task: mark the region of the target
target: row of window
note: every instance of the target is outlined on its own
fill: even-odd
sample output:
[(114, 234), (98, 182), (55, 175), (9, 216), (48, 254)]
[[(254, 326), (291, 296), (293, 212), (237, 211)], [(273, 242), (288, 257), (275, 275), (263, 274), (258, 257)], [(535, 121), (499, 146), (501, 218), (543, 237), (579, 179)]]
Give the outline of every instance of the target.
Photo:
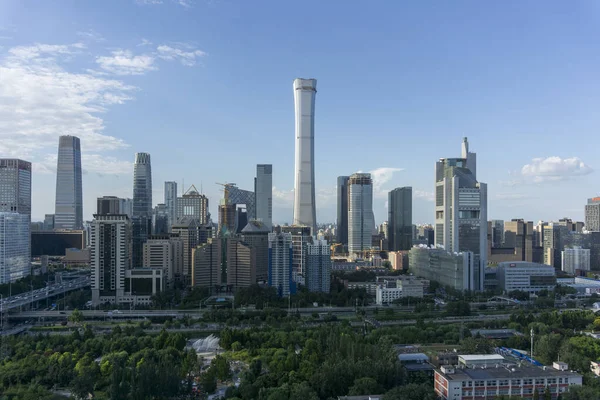
[(510, 380), (506, 379), (498, 380), (489, 380), (463, 381), (461, 386), (465, 387), (500, 386), (507, 386), (534, 385), (534, 381), (536, 385), (547, 385), (568, 383), (568, 377), (563, 378), (561, 377), (559, 378), (535, 378), (514, 379)]

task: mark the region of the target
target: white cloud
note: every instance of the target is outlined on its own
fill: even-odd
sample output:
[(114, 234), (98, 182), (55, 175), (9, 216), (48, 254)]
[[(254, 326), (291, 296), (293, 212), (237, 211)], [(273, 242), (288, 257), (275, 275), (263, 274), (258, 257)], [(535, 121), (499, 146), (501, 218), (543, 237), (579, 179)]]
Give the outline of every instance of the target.
[(390, 181), (393, 177), (395, 173), (400, 172), (404, 170), (403, 168), (387, 167), (381, 167), (373, 170), (369, 172), (373, 180), (373, 194), (374, 198), (387, 198), (388, 192), (392, 189), (385, 189), (383, 186)]
[(111, 56), (105, 56), (97, 57), (96, 61), (100, 68), (108, 72), (118, 75), (140, 75), (152, 70), (156, 70), (157, 68), (154, 64), (154, 57), (147, 55), (133, 55), (131, 51), (127, 50), (114, 50)]
[(294, 196), (294, 190), (280, 190), (273, 185), (272, 190), (273, 199), (275, 205), (288, 207), (293, 206)]
[(101, 42), (105, 40), (103, 36), (99, 33), (95, 31), (91, 29), (87, 31), (81, 31), (77, 32), (77, 35), (84, 39), (93, 41), (97, 42)]
[(544, 158), (534, 158), (530, 164), (524, 165), (521, 170), (521, 174), (525, 177), (531, 179), (536, 183), (540, 183), (548, 181), (555, 181), (567, 179), (572, 177), (590, 174), (593, 170), (590, 166), (586, 165), (580, 158), (576, 157), (562, 159), (562, 158), (555, 156)]
[(95, 173), (99, 175), (125, 175), (132, 174), (134, 164), (128, 161), (119, 160), (114, 157), (95, 154), (82, 154), (82, 164), (84, 173)]
[(181, 50), (183, 49), (165, 45), (159, 45), (157, 48), (157, 56), (162, 59), (171, 61), (174, 60), (179, 60), (183, 65), (187, 66), (191, 66), (195, 65), (198, 58), (206, 55), (206, 53), (200, 50), (189, 48), (189, 51)]
[(518, 193), (499, 193), (494, 196), (494, 198), (500, 200), (518, 200), (531, 198), (531, 196), (526, 194)]
[(414, 190), (413, 192), (413, 196), (418, 199), (423, 199), (427, 201), (434, 201), (434, 194), (435, 193), (426, 191), (420, 190)]
[(152, 5), (161, 4), (164, 2), (161, 0), (135, 0), (135, 3), (139, 5)]
[(144, 38), (142, 38), (141, 44), (140, 42), (137, 46), (139, 47), (140, 46), (148, 46), (153, 44), (152, 42)]
[(192, 0), (174, 0), (172, 1), (182, 6), (187, 8), (191, 7), (194, 3), (194, 1)]
[(39, 62), (45, 61), (47, 62), (55, 60), (59, 56), (71, 55), (86, 47), (81, 43), (76, 43), (69, 45), (58, 45), (40, 44), (38, 43), (30, 46), (20, 46), (14, 47), (9, 50), (10, 56), (9, 61), (16, 63), (32, 60)]

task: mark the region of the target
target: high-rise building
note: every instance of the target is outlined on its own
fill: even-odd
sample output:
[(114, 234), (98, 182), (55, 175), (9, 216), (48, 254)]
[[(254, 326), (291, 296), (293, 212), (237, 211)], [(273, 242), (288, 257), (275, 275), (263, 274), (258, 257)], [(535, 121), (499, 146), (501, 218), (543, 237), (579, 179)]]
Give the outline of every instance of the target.
[(227, 250), (226, 254), (227, 258), (227, 282), (228, 288), (234, 290), (248, 287), (256, 283), (256, 251), (251, 246), (239, 239), (235, 238), (226, 239)]
[(198, 222), (195, 218), (185, 217), (178, 220), (178, 222), (172, 226), (172, 234), (178, 234), (183, 243), (183, 270), (180, 276), (176, 271), (175, 275), (175, 279), (189, 284), (191, 281), (192, 259), (192, 251), (199, 243), (199, 235)]
[(97, 198), (97, 214), (122, 214), (127, 215), (131, 220), (132, 216), (132, 199), (128, 198), (121, 198), (114, 196), (105, 196)]
[(475, 280), (476, 275), (474, 270), (476, 266), (473, 253), (468, 251), (459, 253), (453, 253), (441, 248), (429, 248), (425, 246), (415, 246), (408, 253), (408, 262), (410, 271), (415, 275), (420, 277), (438, 282), (442, 286), (447, 286), (459, 291), (476, 290), (478, 284)]
[(270, 230), (272, 226), (272, 164), (258, 164), (255, 181), (255, 187), (254, 191), (255, 195), (256, 219), (263, 222)]
[(533, 222), (531, 221), (527, 222), (522, 219), (511, 219), (513, 220), (504, 222), (504, 247), (514, 248), (516, 257), (515, 261), (524, 261), (533, 262)]
[(267, 282), (268, 276), (268, 234), (272, 231), (261, 221), (251, 221), (242, 229), (241, 234), (242, 240), (250, 246), (255, 249), (256, 257), (256, 282)]
[(578, 275), (585, 272), (590, 271), (590, 254), (591, 254), (589, 249), (583, 249), (580, 247), (576, 247), (572, 248), (566, 248), (562, 251), (561, 270), (566, 273), (573, 275)]
[(504, 246), (504, 233), (505, 229), (503, 220), (491, 220), (489, 228), (490, 232), (487, 233), (491, 233), (492, 247), (499, 248)]
[(374, 233), (375, 225), (373, 210), (373, 182), (370, 173), (356, 173), (350, 176), (348, 183), (348, 249), (349, 253), (360, 253), (372, 249), (372, 237)]
[(152, 231), (152, 184), (151, 161), (150, 153), (136, 153), (134, 167), (133, 198), (133, 215), (132, 219), (133, 237), (132, 261), (134, 268), (141, 267), (143, 262), (143, 245)]
[(83, 228), (83, 208), (82, 185), (82, 174), (81, 157), (80, 138), (73, 136), (60, 136), (59, 142), (57, 170), (55, 212), (55, 228), (72, 230)]
[(0, 161), (0, 212), (16, 213), (31, 216), (31, 163), (20, 159), (10, 159), (2, 158)]
[(208, 221), (208, 198), (204, 195), (199, 193), (193, 184), (182, 196), (177, 198), (176, 207), (176, 216), (177, 220), (186, 217), (196, 219), (199, 225), (205, 225)]
[(43, 230), (46, 231), (52, 231), (54, 228), (54, 214), (45, 214), (45, 216), (43, 226)]
[(553, 266), (556, 270), (560, 270), (562, 265), (561, 257), (565, 239), (570, 235), (571, 230), (569, 224), (553, 222), (543, 227), (543, 262), (544, 264)]
[(153, 210), (152, 224), (153, 228), (153, 234), (156, 235), (165, 234), (169, 233), (169, 217), (167, 208), (165, 204), (161, 203), (155, 206)]
[(119, 214), (100, 215), (96, 214), (91, 225), (90, 242), (90, 258), (91, 274), (92, 304), (97, 305), (108, 302), (113, 303), (121, 303), (125, 294), (125, 279), (126, 271), (131, 269), (131, 222), (127, 215)]
[(349, 176), (339, 176), (337, 180), (337, 241), (346, 247), (348, 244), (348, 186)]
[(280, 297), (287, 297), (291, 294), (295, 294), (295, 285), (292, 278), (292, 264), (293, 258), (292, 235), (289, 233), (274, 233), (269, 233), (269, 258), (268, 281), (269, 286), (276, 288), (277, 292)]
[(389, 250), (394, 251), (410, 250), (413, 242), (412, 207), (412, 187), (397, 188), (389, 192), (388, 197), (388, 217), (387, 228), (388, 244)]
[(435, 245), (442, 245), (447, 251), (456, 252), (471, 251), (475, 257), (474, 281), (477, 282), (475, 290), (484, 290), (484, 271), (487, 264), (487, 185), (476, 180), (476, 154), (468, 151), (468, 141), (465, 137), (462, 144), (462, 158), (443, 158), (436, 163), (435, 204)]
[(0, 284), (4, 284), (15, 281), (30, 275), (31, 266), (30, 231), (30, 216), (26, 214), (21, 214), (14, 212), (8, 212), (0, 211)]
[(304, 79), (298, 78), (294, 80), (295, 126), (295, 184), (293, 221), (294, 225), (311, 227), (311, 235), (316, 235), (317, 231), (316, 218), (315, 193), (314, 143), (314, 122), (316, 89), (317, 79)]
[(173, 181), (166, 181), (164, 184), (164, 203), (167, 209), (168, 219), (169, 232), (170, 232), (171, 226), (177, 222), (177, 182)]
[(331, 258), (331, 250), (326, 240), (322, 239), (318, 239), (311, 243), (307, 243), (307, 262), (306, 285), (309, 291), (314, 292), (320, 292), (329, 293), (330, 289), (331, 269), (332, 265)]
[(589, 231), (600, 231), (600, 197), (596, 197), (588, 199), (587, 205), (585, 207), (585, 229)]
[(227, 233), (233, 233), (237, 232), (237, 208), (236, 204), (225, 204), (225, 200), (222, 200), (218, 208), (218, 224), (219, 234), (223, 235)]
[[(239, 188), (233, 183), (229, 183), (224, 185), (224, 204), (231, 206), (236, 206), (236, 209), (243, 205), (246, 209), (247, 215), (248, 220), (252, 220), (256, 219), (256, 197), (253, 191), (244, 190)], [(241, 230), (245, 225), (240, 228)]]
[(293, 281), (304, 285), (304, 278), (306, 273), (307, 253), (307, 244), (312, 243), (313, 237), (311, 234), (311, 228), (307, 226), (295, 226), (285, 226), (281, 227), (281, 232), (286, 233), (290, 233), (292, 236), (293, 252), (293, 258), (292, 277)]
[(214, 239), (210, 238), (207, 243), (194, 248), (192, 254), (191, 286), (196, 287), (207, 287), (212, 289), (216, 287), (220, 287), (222, 283), (222, 245), (223, 239), (218, 238)]
[(176, 273), (181, 275), (183, 270), (183, 242), (178, 235), (170, 235), (159, 235), (151, 236), (144, 245), (144, 266), (151, 268), (159, 268), (163, 270), (163, 275), (167, 286), (172, 287), (174, 283), (174, 277)]

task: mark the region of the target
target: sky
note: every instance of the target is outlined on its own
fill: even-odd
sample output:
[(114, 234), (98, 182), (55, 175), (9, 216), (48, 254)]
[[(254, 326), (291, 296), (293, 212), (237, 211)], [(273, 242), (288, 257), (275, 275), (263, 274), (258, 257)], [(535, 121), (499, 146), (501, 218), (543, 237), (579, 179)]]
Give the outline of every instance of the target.
[(434, 165), (439, 158), (460, 156), (462, 137), (469, 137), (470, 149), (478, 154), (477, 179), (488, 184), (488, 219), (557, 220), (565, 216), (582, 221), (586, 199), (600, 194), (597, 175), (600, 119), (600, 3), (593, 1), (466, 1), (304, 0), (300, 2), (273, 0), (149, 0), (57, 1), (1, 0), (0, 5), (0, 157), (18, 157), (33, 162), (32, 220), (40, 220), (54, 209), (58, 136), (68, 134), (81, 137), (83, 171), (84, 219), (91, 220), (97, 197), (105, 195), (131, 197), (134, 152), (151, 153), (154, 204), (163, 202), (164, 181), (176, 180), (181, 191), (194, 184), (208, 196), (214, 221), (222, 187), (215, 183), (236, 183), (240, 188), (252, 190), (257, 164), (273, 163), (274, 223), (291, 222), (294, 179), (294, 109), (292, 84), (295, 77), (316, 78), (315, 159), (318, 223), (336, 221), (336, 177), (360, 171), (374, 174), (374, 214), (378, 224), (387, 219), (387, 194), (393, 187), (413, 187), (413, 223), (433, 223)]

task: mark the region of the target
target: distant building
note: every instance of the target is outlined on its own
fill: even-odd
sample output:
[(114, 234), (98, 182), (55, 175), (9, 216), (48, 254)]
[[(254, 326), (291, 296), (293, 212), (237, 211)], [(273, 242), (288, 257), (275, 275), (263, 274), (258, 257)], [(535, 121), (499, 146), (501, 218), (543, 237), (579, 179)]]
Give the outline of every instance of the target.
[(30, 225), (30, 216), (26, 214), (21, 214), (14, 212), (0, 212), (0, 284), (4, 284), (18, 280), (31, 274)]
[(504, 246), (504, 233), (505, 229), (503, 220), (490, 220), (489, 232), (487, 233), (491, 233), (492, 241), (492, 247), (495, 248)]
[(241, 288), (246, 288), (256, 283), (256, 250), (240, 239), (234, 238), (229, 238), (225, 240), (227, 248), (227, 285), (230, 289), (235, 290)]
[(387, 233), (389, 250), (395, 251), (410, 250), (413, 242), (412, 207), (412, 187), (397, 188), (389, 192), (388, 197), (388, 226)]
[(506, 292), (510, 292), (516, 290), (534, 293), (544, 290), (553, 290), (556, 285), (556, 273), (554, 267), (547, 265), (520, 261), (517, 262), (503, 262), (498, 264), (496, 273), (499, 287)]
[(258, 164), (255, 181), (255, 191), (256, 219), (263, 222), (270, 230), (272, 226), (272, 176), (273, 168), (271, 164)]
[(394, 281), (385, 281), (383, 284), (379, 284), (376, 289), (376, 304), (380, 305), (393, 303), (396, 300), (409, 297), (423, 298), (425, 291), (425, 287), (429, 285), (428, 281), (406, 277), (402, 278), (394, 279)]
[(269, 265), (268, 282), (269, 286), (277, 288), (277, 292), (280, 297), (287, 297), (291, 294), (295, 294), (295, 286), (292, 275), (293, 252), (292, 233), (269, 233)]
[(460, 291), (473, 290), (478, 287), (475, 279), (476, 275), (472, 269), (476, 268), (473, 252), (451, 253), (443, 249), (433, 249), (425, 247), (413, 247), (409, 252), (409, 260), (410, 270), (414, 275), (437, 282), (443, 286), (448, 286)]
[(566, 248), (562, 252), (561, 256), (562, 262), (561, 270), (566, 273), (573, 275), (578, 275), (579, 272), (590, 271), (590, 249), (583, 249), (580, 247), (575, 247), (573, 248)]
[(192, 258), (192, 252), (194, 248), (199, 245), (199, 228), (197, 219), (189, 217), (185, 217), (180, 219), (177, 223), (172, 226), (172, 233), (178, 235), (183, 244), (183, 270), (181, 274), (175, 273), (174, 279), (188, 284), (191, 282)]
[(148, 268), (159, 268), (163, 270), (163, 278), (167, 287), (172, 287), (174, 283), (176, 274), (181, 276), (183, 272), (183, 240), (177, 235), (171, 235), (165, 234), (152, 236), (144, 244), (143, 254), (144, 266)]
[(152, 304), (152, 297), (165, 289), (165, 280), (163, 276), (164, 270), (161, 268), (133, 268), (125, 271), (124, 288), (124, 296), (118, 299), (118, 304), (128, 304), (148, 306)]
[(73, 248), (81, 250), (87, 246), (86, 239), (86, 232), (82, 230), (71, 230), (69, 231), (40, 231), (31, 233), (31, 257), (38, 257), (43, 255), (54, 256), (66, 256), (66, 249), (71, 249)]
[(256, 282), (267, 282), (268, 278), (268, 251), (269, 247), (268, 242), (268, 235), (271, 231), (262, 221), (251, 221), (242, 229), (241, 234), (242, 240), (250, 246), (255, 249), (256, 257)]
[(282, 233), (289, 233), (292, 235), (293, 251), (293, 265), (292, 274), (294, 282), (304, 284), (304, 279), (306, 274), (307, 252), (307, 244), (312, 243), (313, 239), (311, 235), (311, 228), (307, 226), (293, 226), (284, 226), (280, 229)]
[(46, 231), (52, 231), (54, 228), (54, 214), (45, 214), (45, 216), (43, 226), (43, 230)]
[(331, 266), (331, 253), (330, 248), (326, 240), (319, 239), (307, 244), (307, 270), (305, 280), (308, 290), (312, 292), (319, 292), (330, 293)]
[(372, 248), (372, 237), (374, 233), (375, 225), (373, 210), (373, 182), (370, 174), (366, 173), (356, 173), (350, 176), (348, 183), (348, 249), (349, 253), (360, 254)]
[(173, 181), (166, 181), (164, 184), (164, 203), (167, 209), (168, 221), (169, 232), (171, 231), (171, 227), (177, 222), (177, 182)]
[(183, 218), (189, 218), (196, 219), (200, 225), (206, 224), (208, 220), (208, 198), (204, 195), (198, 192), (194, 185), (192, 185), (183, 196), (177, 198), (176, 203), (176, 214), (177, 222)]
[(194, 287), (206, 287), (211, 289), (222, 286), (222, 245), (223, 239), (209, 239), (207, 243), (194, 248), (192, 254), (192, 262), (191, 285)]
[(548, 225), (543, 227), (543, 262), (544, 264), (553, 266), (556, 270), (560, 270), (561, 266), (561, 253), (564, 248), (564, 241), (571, 232), (571, 224), (553, 222)]
[(393, 270), (409, 270), (409, 256), (408, 258), (409, 251), (392, 251), (388, 253), (388, 259), (390, 263)]
[(596, 197), (588, 199), (587, 205), (585, 207), (585, 229), (589, 231), (600, 231), (600, 197)]
[(152, 231), (152, 184), (151, 161), (150, 153), (135, 153), (133, 185), (133, 212), (131, 220), (132, 224), (132, 264), (135, 268), (143, 266), (143, 245)]
[(339, 176), (337, 179), (337, 242), (345, 246), (348, 246), (348, 188), (349, 176)]
[(159, 203), (154, 207), (152, 219), (153, 233), (155, 235), (165, 234), (169, 233), (170, 229), (169, 224), (169, 216), (167, 208), (165, 204)]
[(55, 229), (78, 230), (83, 228), (83, 207), (82, 184), (82, 173), (80, 140), (77, 136), (59, 136), (59, 143), (57, 164), (56, 187), (55, 212)]

